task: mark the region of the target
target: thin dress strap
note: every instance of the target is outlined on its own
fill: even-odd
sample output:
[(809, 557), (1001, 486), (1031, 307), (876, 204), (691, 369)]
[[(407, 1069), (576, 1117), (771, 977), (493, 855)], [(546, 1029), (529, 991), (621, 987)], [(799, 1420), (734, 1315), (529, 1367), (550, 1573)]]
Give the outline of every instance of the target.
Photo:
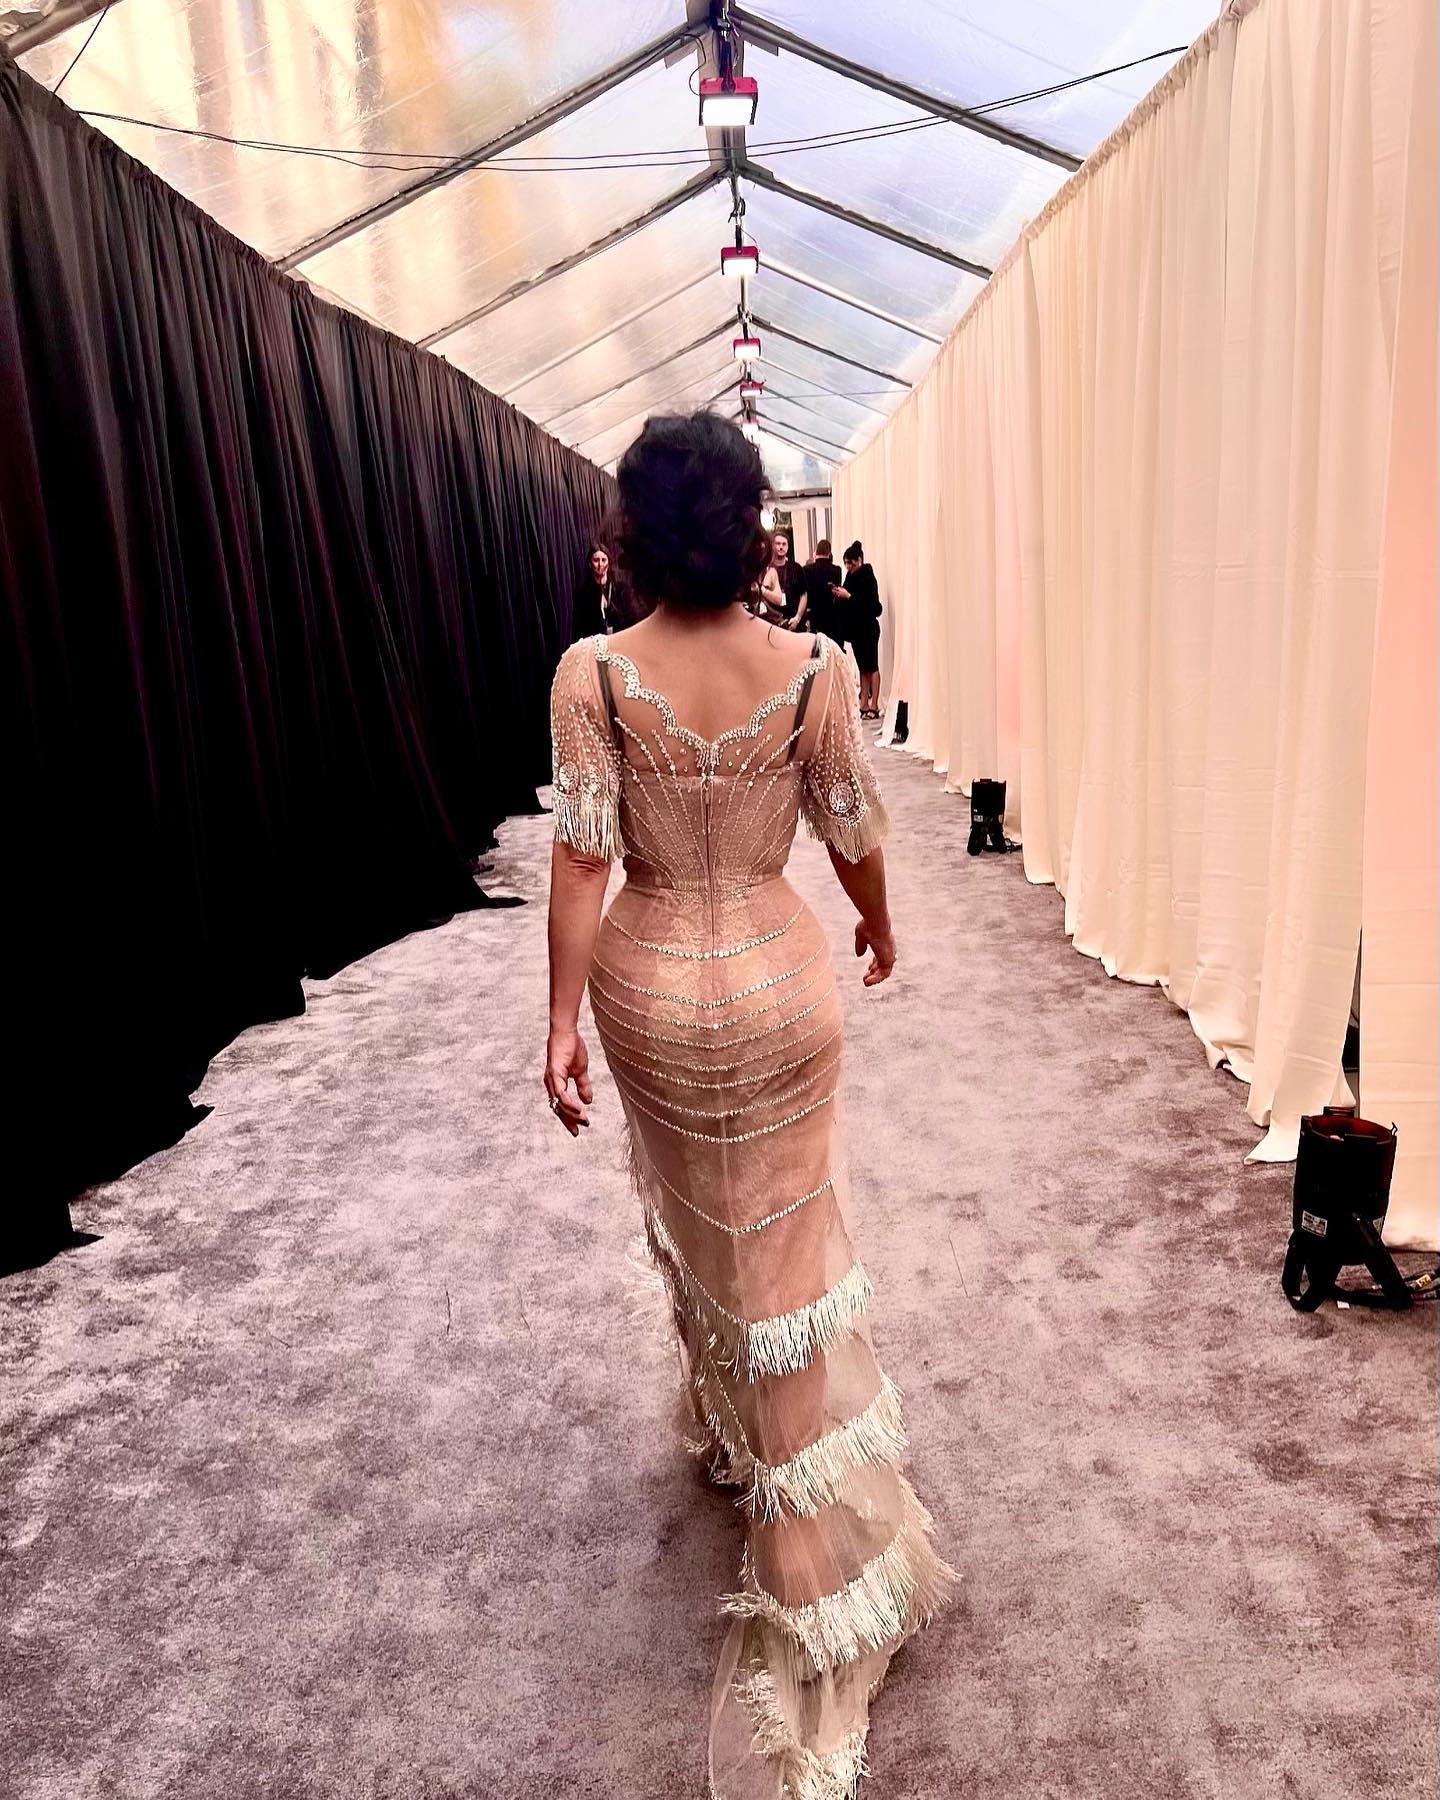
[[(816, 671), (812, 670), (802, 690), (796, 709), (793, 732), (787, 762), (794, 759), (802, 731), (805, 714), (814, 685), (814, 676)], [(818, 633), (813, 640), (810, 661), (818, 663), (821, 653), (821, 641)]]
[(596, 662), (605, 703), (608, 723), (612, 740), (618, 740), (617, 727), (617, 713), (611, 680), (610, 667), (608, 658), (597, 655)]

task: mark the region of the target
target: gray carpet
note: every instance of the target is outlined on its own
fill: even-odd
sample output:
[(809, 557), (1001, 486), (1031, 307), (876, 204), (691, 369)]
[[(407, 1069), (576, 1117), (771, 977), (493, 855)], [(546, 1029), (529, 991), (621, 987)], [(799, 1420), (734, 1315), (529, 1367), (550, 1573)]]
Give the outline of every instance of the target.
[[(627, 1258), (637, 1215), (620, 1173), (619, 1105), (602, 1069), (593, 1132), (574, 1145), (551, 1120), (542, 1095), (546, 820), (508, 825), (491, 882), (535, 902), (412, 937), (311, 988), (308, 1015), (251, 1031), (218, 1058), (200, 1095), (216, 1111), (190, 1138), (76, 1206), (98, 1241), (3, 1283), (1, 1793), (26, 1799), (534, 1800), (554, 1795), (699, 1800), (708, 1686), (739, 1543), (730, 1498), (708, 1492), (674, 1437), (676, 1366)], [(871, 995), (848, 969), (849, 1111), (861, 1251), (878, 1284), (875, 1337), (909, 1403), (915, 1479), (966, 1582), (962, 1604), (899, 1658), (874, 1714), (872, 1800), (1417, 1796), (1434, 1793), (1434, 1314), (1293, 1316), (1277, 1290), (1291, 1171), (1241, 1165), (1255, 1137), (1233, 1080), (1209, 1069), (1186, 1021), (1158, 992), (1117, 984), (1067, 946), (1055, 893), (1026, 886), (1019, 860), (965, 857), (966, 807), (911, 761), (884, 755), (902, 972)], [(814, 844), (794, 864), (841, 945), (847, 908)]]

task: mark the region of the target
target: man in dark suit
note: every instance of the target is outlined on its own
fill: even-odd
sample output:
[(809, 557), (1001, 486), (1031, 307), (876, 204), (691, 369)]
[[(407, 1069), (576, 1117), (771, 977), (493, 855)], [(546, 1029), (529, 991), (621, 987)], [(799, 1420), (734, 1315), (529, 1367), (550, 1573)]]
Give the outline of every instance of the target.
[(826, 538), (817, 542), (814, 559), (801, 570), (802, 581), (800, 603), (792, 628), (826, 634), (843, 647), (844, 633), (834, 590), (841, 586), (841, 571), (834, 561), (831, 543)]

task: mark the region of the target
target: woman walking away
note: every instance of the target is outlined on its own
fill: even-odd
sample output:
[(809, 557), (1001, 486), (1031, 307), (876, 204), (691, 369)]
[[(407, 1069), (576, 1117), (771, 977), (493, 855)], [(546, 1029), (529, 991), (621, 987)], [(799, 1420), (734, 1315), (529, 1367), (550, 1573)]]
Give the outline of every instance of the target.
[(862, 544), (856, 539), (844, 552), (846, 572), (844, 586), (849, 596), (847, 612), (847, 635), (854, 651), (861, 679), (860, 696), (861, 718), (878, 719), (880, 715), (879, 698), (880, 688), (878, 658), (882, 607), (876, 578), (870, 565), (864, 561)]
[[(869, 1706), (895, 1650), (941, 1607), (956, 1578), (931, 1545), (931, 1518), (899, 1468), (905, 1442), (899, 1392), (877, 1363), (865, 1312), (873, 1288), (852, 1249), (838, 1107), (843, 1016), (824, 932), (783, 872), (799, 818), (827, 844), (834, 873), (858, 910), (853, 939), (867, 989), (888, 979), (896, 959), (880, 844), (888, 821), (863, 745), (846, 661), (829, 640), (774, 629), (749, 614), (744, 602), (769, 553), (758, 521), (765, 478), (758, 453), (732, 424), (705, 413), (651, 419), (620, 463), (621, 558), (637, 592), (657, 605), (636, 627), (571, 647), (553, 686), (555, 828), (550, 916), (551, 1014), (544, 1084), (559, 1125), (578, 1138), (593, 1096), (577, 1015), (587, 978), (596, 1027), (622, 1102), (648, 1242), (669, 1294), (696, 1424), (713, 1479), (738, 1487), (746, 1538), (711, 1708), (709, 1774), (715, 1800), (850, 1800), (863, 1773)], [(610, 860), (623, 855), (626, 881), (602, 919)]]

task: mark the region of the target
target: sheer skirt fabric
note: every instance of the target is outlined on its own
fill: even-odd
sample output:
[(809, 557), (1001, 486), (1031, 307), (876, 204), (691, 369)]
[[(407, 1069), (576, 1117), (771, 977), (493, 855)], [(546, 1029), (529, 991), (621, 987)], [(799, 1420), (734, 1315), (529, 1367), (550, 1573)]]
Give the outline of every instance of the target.
[[(647, 693), (633, 664), (609, 657), (602, 647), (575, 646), (589, 661), (556, 676), (557, 830), (626, 851), (627, 879), (601, 925), (589, 979), (593, 1016), (625, 1109), (634, 1177), (651, 1254), (668, 1290), (695, 1423), (695, 1445), (716, 1481), (733, 1487), (746, 1539), (734, 1590), (721, 1603), (733, 1620), (715, 1682), (710, 1735), (710, 1791), (721, 1800), (849, 1800), (863, 1771), (869, 1703), (896, 1648), (941, 1606), (955, 1577), (931, 1545), (931, 1519), (899, 1468), (906, 1444), (900, 1394), (877, 1364), (866, 1317), (872, 1287), (852, 1248), (839, 1108), (844, 1025), (825, 933), (780, 871), (802, 809), (813, 830), (830, 824), (859, 855), (884, 828), (883, 808), (846, 705), (849, 683), (822, 649), (803, 677), (828, 686), (805, 707), (793, 686), (763, 701), (745, 729), (713, 743), (684, 732), (664, 698)], [(582, 744), (606, 757), (602, 765), (580, 761)], [(563, 713), (567, 685), (580, 715)]]

